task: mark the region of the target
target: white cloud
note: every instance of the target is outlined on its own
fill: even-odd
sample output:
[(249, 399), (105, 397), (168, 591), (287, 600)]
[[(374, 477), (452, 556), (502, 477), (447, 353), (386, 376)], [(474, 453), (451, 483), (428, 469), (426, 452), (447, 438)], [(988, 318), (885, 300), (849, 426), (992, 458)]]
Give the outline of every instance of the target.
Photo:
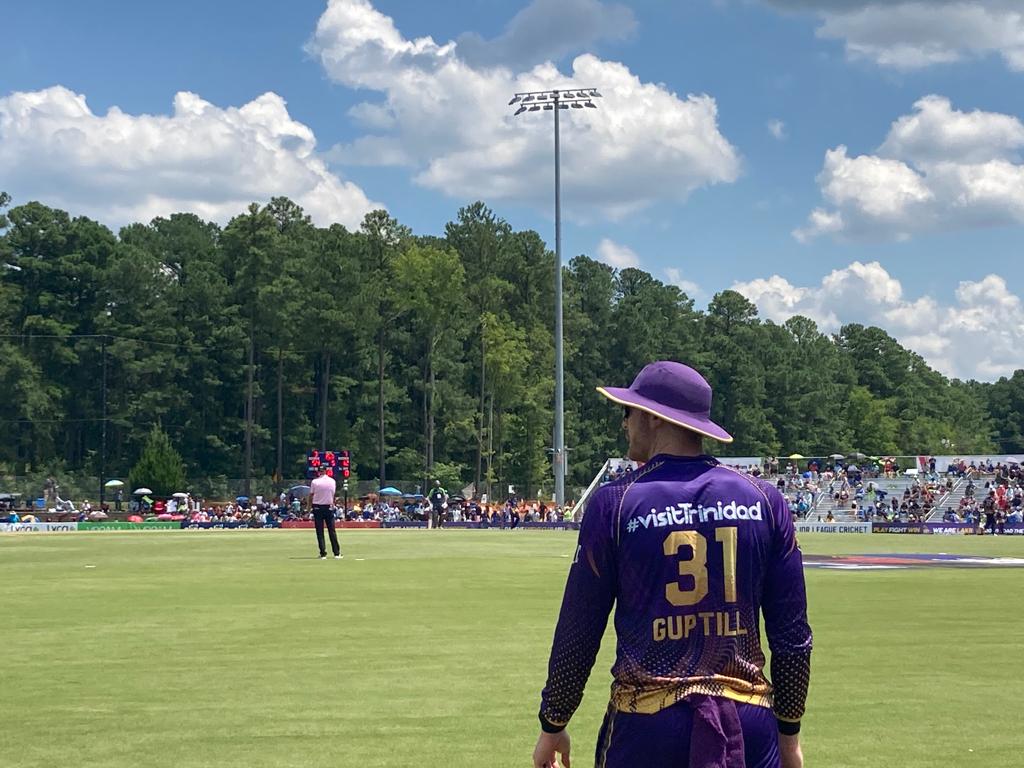
[(336, 144), (323, 154), (323, 159), (333, 164), (340, 164), (361, 166), (404, 167), (410, 165), (412, 160), (400, 141), (392, 137), (365, 135), (359, 137), (349, 144)]
[(1014, 116), (980, 111), (959, 112), (942, 96), (928, 96), (915, 103), (913, 114), (897, 118), (876, 154), (852, 156), (843, 144), (826, 152), (824, 167), (817, 179), (824, 198), (832, 207), (813, 210), (806, 225), (794, 231), (794, 236), (803, 243), (823, 233), (853, 238), (907, 238), (919, 233), (980, 227), (1024, 224), (1024, 170), (1017, 153), (1024, 145), (1024, 124)]
[(845, 225), (841, 213), (825, 210), (821, 208), (815, 208), (808, 217), (807, 227), (798, 228), (793, 231), (793, 235), (798, 241), (805, 243), (819, 235), (840, 233)]
[(597, 247), (597, 259), (617, 269), (636, 268), (640, 266), (639, 256), (629, 247), (617, 243), (607, 238), (602, 238)]
[(1019, 0), (843, 0), (766, 0), (769, 4), (783, 9), (814, 12), (823, 21), (816, 34), (821, 38), (843, 40), (848, 57), (869, 60), (881, 66), (907, 70), (961, 61), (966, 58), (995, 54), (1001, 56), (1010, 69), (1024, 72), (1024, 14)]
[(914, 163), (932, 163), (951, 162), (967, 164), (982, 163), (992, 160), (1016, 160), (1017, 150), (1024, 146), (1024, 126), (1016, 116), (979, 111), (961, 112), (953, 109), (949, 100), (943, 97), (932, 95), (920, 99), (915, 105), (915, 114), (900, 117), (895, 121), (879, 151), (884, 156), (901, 158)]
[(19, 202), (35, 199), (116, 225), (187, 210), (220, 223), (243, 211), (247, 204), (283, 194), (297, 202), (320, 224), (338, 222), (354, 227), (366, 212), (376, 207), (358, 186), (337, 178), (315, 153), (316, 138), (308, 127), (292, 119), (281, 96), (269, 92), (240, 107), (220, 108), (187, 91), (175, 95), (172, 115), (130, 115), (113, 106), (105, 115), (93, 114), (84, 96), (57, 85), (37, 92), (16, 92), (0, 99), (0, 179)]
[(782, 120), (776, 119), (768, 120), (767, 126), (769, 133), (777, 140), (782, 141), (787, 137), (785, 124)]
[(348, 110), (348, 114), (356, 122), (370, 129), (391, 129), (395, 124), (395, 115), (384, 105), (367, 102), (362, 102), (355, 105)]
[(683, 279), (681, 270), (677, 268), (665, 268), (665, 274), (669, 283), (677, 287), (686, 294), (689, 298), (697, 298), (703, 296), (703, 292), (699, 285), (689, 280)]
[(922, 355), (931, 365), (946, 375), (966, 379), (992, 380), (1020, 368), (1020, 350), (1024, 342), (1024, 301), (1010, 290), (1002, 276), (990, 275), (978, 281), (960, 282), (953, 304), (943, 305), (932, 297), (906, 298), (901, 282), (894, 278), (877, 262), (867, 263), (855, 262), (845, 268), (833, 271), (816, 286), (796, 286), (780, 275), (735, 284), (733, 288), (755, 303), (763, 317), (781, 322), (796, 314), (811, 317), (824, 332), (835, 332), (846, 322), (880, 326), (906, 346)]
[(475, 33), (462, 34), (457, 40), (459, 56), (473, 67), (501, 65), (525, 67), (552, 60), (585, 48), (601, 40), (621, 40), (631, 37), (637, 26), (632, 10), (626, 6), (597, 0), (534, 0), (512, 18), (501, 35), (491, 40), (486, 40)]
[[(569, 109), (562, 116), (562, 185), (568, 213), (594, 209), (612, 217), (623, 217), (661, 199), (683, 200), (701, 186), (735, 181), (741, 168), (737, 151), (718, 130), (716, 101), (708, 95), (677, 96), (662, 85), (642, 82), (625, 66), (586, 54), (575, 57), (567, 74), (548, 61), (519, 72), (507, 66), (469, 63), (456, 42), (440, 44), (429, 37), (406, 39), (391, 20), (365, 0), (330, 0), (306, 49), (320, 61), (331, 79), (346, 86), (381, 93), (382, 103), (356, 109), (360, 117), (385, 114), (394, 118), (394, 128), (380, 128), (371, 138), (383, 152), (364, 156), (366, 162), (393, 160), (399, 146), (418, 184), (456, 197), (527, 202), (547, 210), (550, 205), (552, 138), (551, 112), (542, 111), (514, 117), (508, 102), (514, 92), (562, 88), (599, 87), (598, 109)], [(342, 147), (342, 156), (350, 157), (350, 147)]]

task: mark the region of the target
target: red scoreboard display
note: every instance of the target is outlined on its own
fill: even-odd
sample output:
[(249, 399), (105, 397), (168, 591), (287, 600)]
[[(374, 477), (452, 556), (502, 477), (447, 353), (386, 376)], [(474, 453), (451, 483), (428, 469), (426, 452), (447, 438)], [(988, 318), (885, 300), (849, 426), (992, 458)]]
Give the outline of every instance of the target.
[(339, 451), (321, 451), (313, 448), (307, 455), (307, 466), (306, 473), (308, 478), (314, 478), (322, 466), (327, 468), (326, 474), (336, 479), (347, 481), (351, 475), (350, 456), (349, 451), (345, 450)]

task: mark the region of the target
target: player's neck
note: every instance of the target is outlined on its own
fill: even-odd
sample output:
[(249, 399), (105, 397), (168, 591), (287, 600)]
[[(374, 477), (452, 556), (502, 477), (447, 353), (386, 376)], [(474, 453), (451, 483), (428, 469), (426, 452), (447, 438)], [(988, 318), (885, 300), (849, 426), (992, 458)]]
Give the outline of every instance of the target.
[(655, 455), (662, 455), (684, 457), (695, 457), (703, 454), (702, 442), (699, 436), (684, 430), (674, 430), (656, 433), (651, 445), (648, 460)]

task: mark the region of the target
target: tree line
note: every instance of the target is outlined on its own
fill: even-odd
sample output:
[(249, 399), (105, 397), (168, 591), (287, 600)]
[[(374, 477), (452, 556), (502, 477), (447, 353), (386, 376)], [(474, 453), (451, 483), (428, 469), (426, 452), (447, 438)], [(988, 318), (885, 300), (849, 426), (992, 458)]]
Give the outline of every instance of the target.
[[(535, 231), (517, 231), (481, 201), (465, 206), (437, 237), (416, 235), (383, 210), (368, 213), (358, 230), (315, 226), (299, 206), (284, 197), (251, 206), (222, 227), (186, 212), (126, 226), (116, 233), (101, 224), (36, 202), (10, 207), (10, 197), (0, 195), (0, 471), (17, 474), (44, 471), (126, 476), (155, 425), (168, 434), (190, 477), (216, 476), (285, 479), (301, 476), (307, 449), (320, 446), (352, 451), (357, 476), (383, 483), (439, 477), (450, 485), (499, 483), (551, 492), (551, 435), (553, 420), (553, 254)], [(623, 452), (619, 413), (593, 391), (600, 384), (626, 385), (648, 361), (665, 357), (687, 362), (704, 373), (715, 389), (713, 416), (736, 436), (730, 455), (826, 454), (856, 450), (869, 454), (1024, 452), (1024, 369), (995, 383), (948, 380), (880, 328), (849, 324), (830, 337), (804, 316), (779, 324), (760, 319), (754, 305), (736, 291), (721, 291), (702, 311), (687, 294), (638, 268), (617, 269), (581, 254), (564, 267), (566, 434), (570, 488), (586, 484), (608, 456)]]

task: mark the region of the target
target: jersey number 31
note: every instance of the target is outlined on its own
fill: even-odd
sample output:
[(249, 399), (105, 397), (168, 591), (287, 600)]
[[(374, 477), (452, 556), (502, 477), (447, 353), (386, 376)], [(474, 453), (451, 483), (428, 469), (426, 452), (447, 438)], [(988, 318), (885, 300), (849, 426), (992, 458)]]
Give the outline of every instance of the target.
[[(676, 531), (669, 534), (664, 541), (664, 554), (669, 557), (678, 557), (679, 550), (685, 547), (691, 550), (692, 557), (678, 560), (678, 572), (680, 577), (690, 577), (693, 582), (692, 588), (684, 589), (678, 580), (670, 581), (665, 588), (665, 597), (672, 605), (680, 607), (697, 605), (709, 592), (707, 560), (708, 539), (698, 531)], [(723, 546), (724, 578), (724, 594), (726, 602), (733, 603), (737, 601), (736, 588), (736, 558), (738, 535), (738, 527), (724, 527), (715, 529), (715, 541)]]

